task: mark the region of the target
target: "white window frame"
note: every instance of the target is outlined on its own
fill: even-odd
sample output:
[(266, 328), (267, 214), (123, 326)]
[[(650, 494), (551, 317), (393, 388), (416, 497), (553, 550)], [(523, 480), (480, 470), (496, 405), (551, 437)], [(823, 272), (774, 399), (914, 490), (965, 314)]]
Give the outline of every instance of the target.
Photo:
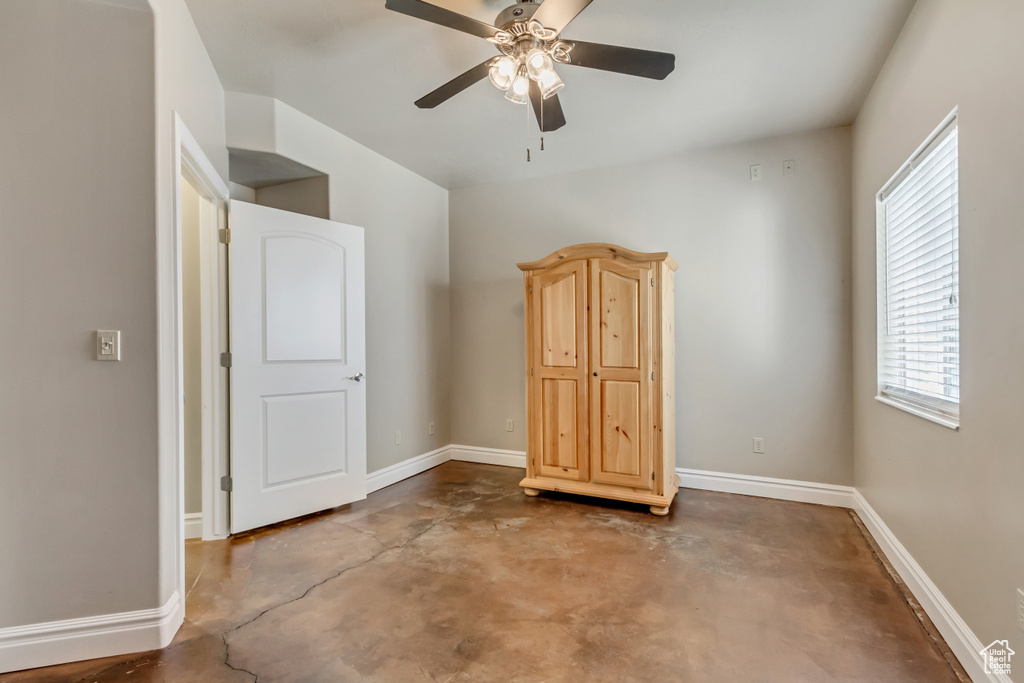
[[(960, 421), (959, 400), (941, 400), (905, 389), (897, 390), (885, 382), (886, 343), (888, 331), (887, 305), (888, 301), (886, 199), (910, 177), (928, 155), (943, 142), (954, 128), (958, 129), (958, 114), (955, 108), (878, 192), (876, 198), (877, 235), (876, 239), (877, 257), (877, 391), (876, 400), (957, 431)], [(954, 288), (957, 322), (957, 367), (961, 356), (959, 340), (959, 278)], [(954, 231), (954, 239), (958, 240), (958, 219)], [(959, 272), (959, 254), (957, 250), (956, 263)], [(959, 382), (959, 368), (957, 373), (958, 388)]]

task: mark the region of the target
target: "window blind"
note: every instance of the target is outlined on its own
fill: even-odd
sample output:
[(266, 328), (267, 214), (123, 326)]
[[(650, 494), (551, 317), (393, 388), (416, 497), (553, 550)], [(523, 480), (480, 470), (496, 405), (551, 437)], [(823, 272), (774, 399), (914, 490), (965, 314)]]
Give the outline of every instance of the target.
[(879, 387), (881, 395), (911, 403), (920, 408), (944, 416), (959, 417), (958, 141), (957, 123), (954, 119), (918, 154), (910, 160), (879, 195), (884, 226), (884, 336), (880, 341), (881, 353)]

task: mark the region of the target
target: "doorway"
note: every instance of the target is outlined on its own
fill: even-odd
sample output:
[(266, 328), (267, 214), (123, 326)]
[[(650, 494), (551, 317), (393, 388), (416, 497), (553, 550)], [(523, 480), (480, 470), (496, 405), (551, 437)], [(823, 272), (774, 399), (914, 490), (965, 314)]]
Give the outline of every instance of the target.
[(228, 472), (229, 437), (228, 368), (221, 358), (228, 348), (227, 256), (220, 239), (220, 215), (223, 209), (216, 197), (210, 196), (185, 167), (180, 178), (179, 214), (180, 218), (182, 393), (185, 540), (226, 538), (229, 531), (228, 502), (219, 480)]
[(176, 164), (174, 180), (175, 324), (175, 414), (177, 489), (176, 499), (178, 538), (176, 545), (179, 594), (184, 598), (184, 539), (221, 540), (229, 535), (229, 499), (221, 484), (229, 469), (229, 370), (222, 362), (222, 355), (229, 350), (227, 249), (222, 241), (227, 229), (228, 189), (180, 118), (175, 115)]

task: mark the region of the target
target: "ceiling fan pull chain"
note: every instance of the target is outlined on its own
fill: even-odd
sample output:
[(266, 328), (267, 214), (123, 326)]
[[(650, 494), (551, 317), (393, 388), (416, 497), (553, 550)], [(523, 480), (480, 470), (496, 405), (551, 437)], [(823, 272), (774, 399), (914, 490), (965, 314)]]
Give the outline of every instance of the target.
[(531, 162), (531, 156), (529, 142), (529, 138), (530, 130), (529, 126), (530, 118), (530, 107), (528, 103), (524, 108), (526, 109), (526, 129), (527, 151), (527, 163)]
[(540, 142), (540, 150), (544, 152), (544, 138), (543, 134), (544, 130), (544, 123), (543, 125), (544, 117), (544, 99), (542, 96), (540, 104), (540, 116), (539, 127), (541, 131)]

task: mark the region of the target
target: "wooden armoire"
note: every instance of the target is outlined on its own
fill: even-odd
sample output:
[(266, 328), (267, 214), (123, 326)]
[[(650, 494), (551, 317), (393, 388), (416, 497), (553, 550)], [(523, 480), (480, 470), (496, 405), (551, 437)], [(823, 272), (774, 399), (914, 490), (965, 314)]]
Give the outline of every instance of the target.
[(527, 495), (537, 495), (541, 489), (623, 500), (649, 505), (653, 514), (666, 515), (680, 483), (675, 471), (673, 275), (678, 265), (668, 253), (641, 253), (612, 245), (595, 243), (566, 247), (538, 261), (517, 264), (524, 274), (528, 443), (526, 477), (521, 483)]

